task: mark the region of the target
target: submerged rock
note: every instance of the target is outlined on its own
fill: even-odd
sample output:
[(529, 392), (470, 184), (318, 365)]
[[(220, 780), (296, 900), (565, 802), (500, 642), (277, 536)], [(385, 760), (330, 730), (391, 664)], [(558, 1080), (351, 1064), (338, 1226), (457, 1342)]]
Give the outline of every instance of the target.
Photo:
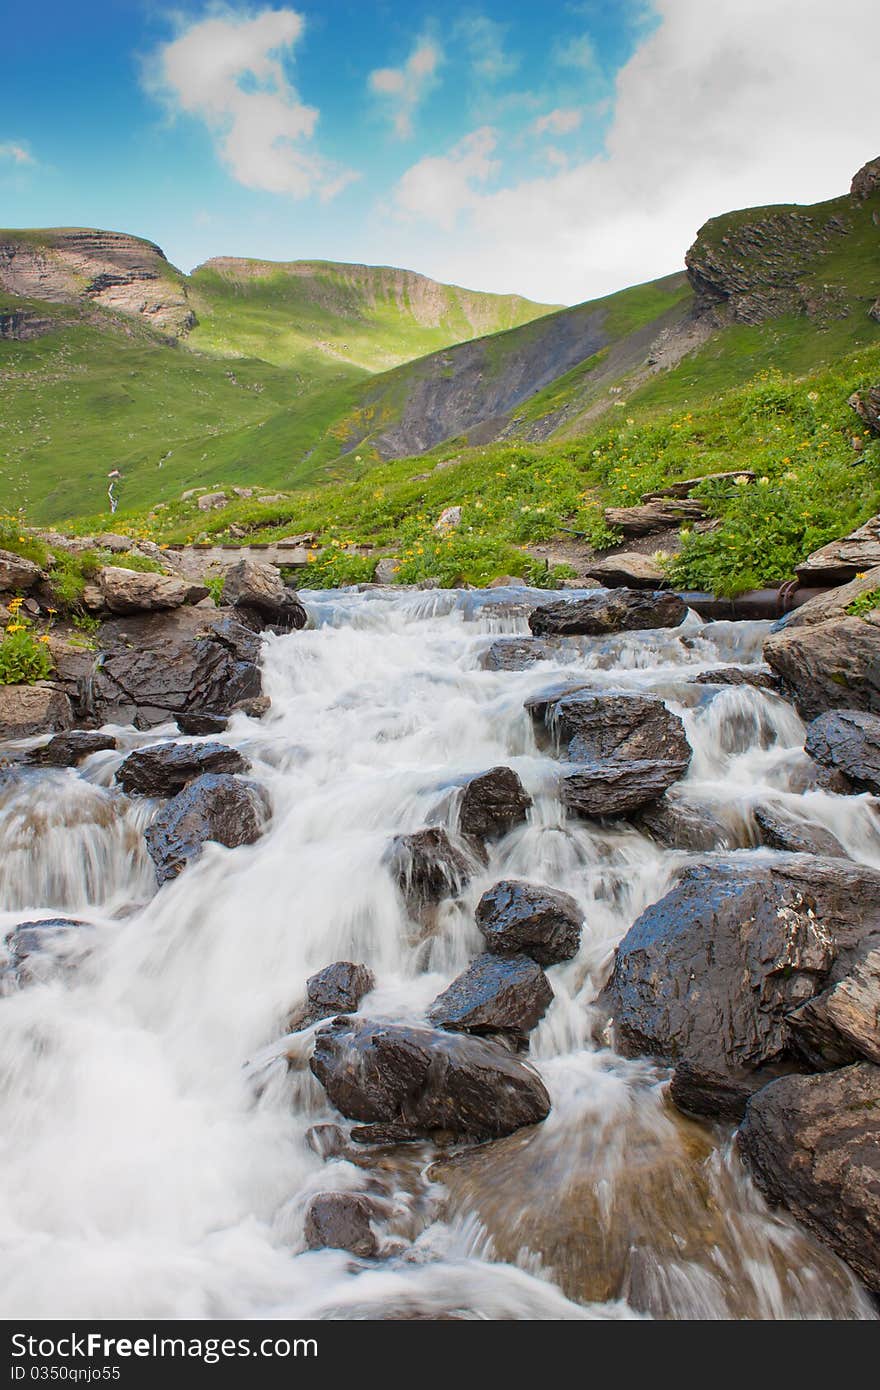
[(549, 1098), (539, 1075), (500, 1044), (463, 1034), (355, 1019), (337, 1019), (317, 1032), (310, 1067), (334, 1105), (346, 1118), (392, 1126), (397, 1135), (426, 1135), (442, 1130), (462, 1137), (483, 1139), (502, 1135), (545, 1119), (550, 1109)]
[(238, 751), (220, 743), (185, 744), (169, 742), (157, 744), (133, 752), (123, 762), (116, 773), (116, 778), (125, 792), (157, 797), (174, 795), (195, 778), (205, 773), (234, 773), (247, 771), (250, 765)]
[(849, 783), (858, 790), (880, 794), (880, 716), (863, 711), (844, 710), (827, 712), (815, 719), (808, 727), (804, 746), (806, 751), (815, 761), (844, 775)]
[(771, 1203), (786, 1207), (797, 1219), (840, 1256), (874, 1293), (880, 1293), (880, 1068), (867, 1062), (815, 1076), (788, 1076), (772, 1082), (751, 1099), (737, 1137), (738, 1146), (758, 1186)]
[(535, 635), (562, 634), (604, 635), (624, 631), (677, 627), (684, 621), (688, 610), (684, 602), (674, 593), (620, 588), (590, 594), (582, 598), (559, 602), (538, 608), (528, 617), (531, 630)]
[(516, 772), (506, 766), (498, 766), (470, 780), (465, 786), (459, 808), (459, 826), (462, 833), (485, 840), (501, 837), (517, 825), (525, 821), (532, 802)]
[(559, 747), (566, 746), (569, 758), (582, 762), (601, 763), (612, 761), (661, 760), (683, 762), (685, 769), (690, 761), (691, 751), (681, 719), (667, 708), (661, 699), (648, 695), (580, 692), (566, 695), (548, 705), (544, 717)]
[(778, 694), (782, 689), (780, 679), (771, 672), (735, 666), (724, 666), (702, 672), (692, 678), (694, 684), (739, 686), (744, 685)]
[(263, 833), (270, 814), (268, 800), (263, 790), (254, 783), (234, 775), (222, 773), (205, 773), (197, 778), (162, 807), (144, 832), (147, 849), (156, 867), (157, 878), (160, 885), (179, 874), (188, 863), (197, 858), (206, 842), (213, 841), (231, 848), (256, 842)]
[(518, 1039), (528, 1034), (542, 1018), (553, 998), (553, 991), (541, 966), (527, 954), (507, 957), (489, 953), (480, 956), (435, 999), (428, 1012), (429, 1022), (436, 1027), (452, 1031), (464, 1031), (476, 1034), (507, 1033)]
[(434, 904), (446, 897), (457, 896), (470, 879), (473, 866), (467, 856), (454, 845), (443, 827), (429, 827), (413, 833), (396, 836), (391, 843), (387, 859), (388, 866), (410, 908), (415, 910), (427, 904)]
[(542, 885), (516, 880), (504, 880), (497, 883), (482, 896), (476, 910), (476, 922), (489, 952), (498, 955), (526, 954), (541, 965), (551, 965), (574, 957), (579, 947), (583, 921), (583, 915), (576, 901), (570, 895)]
[(846, 851), (835, 835), (823, 827), (811, 824), (778, 808), (764, 805), (757, 807), (754, 812), (754, 818), (761, 836), (761, 842), (768, 847), (788, 852), (812, 854), (829, 857), (846, 857)]
[(691, 851), (708, 851), (740, 847), (739, 839), (725, 822), (707, 804), (688, 801), (672, 793), (642, 807), (632, 815), (632, 823), (639, 831), (667, 848)]
[(640, 916), (617, 949), (613, 975), (605, 994), (620, 1046), (629, 1054), (647, 1053), (676, 1066), (672, 1097), (688, 1111), (736, 1119), (750, 1094), (778, 1071), (802, 1068), (788, 1016), (850, 969), (854, 960), (880, 938), (880, 874), (845, 861), (790, 855), (757, 867), (735, 860), (686, 868), (674, 888)]
[(370, 1221), (377, 1213), (376, 1205), (360, 1194), (348, 1192), (328, 1192), (316, 1194), (309, 1203), (305, 1219), (305, 1239), (309, 1249), (333, 1248), (345, 1250), (359, 1257), (368, 1258), (377, 1254), (378, 1242)]
[(523, 670), (541, 661), (559, 660), (564, 655), (564, 650), (559, 644), (533, 637), (501, 637), (492, 642), (480, 659), (482, 669), (494, 671), (518, 671)]

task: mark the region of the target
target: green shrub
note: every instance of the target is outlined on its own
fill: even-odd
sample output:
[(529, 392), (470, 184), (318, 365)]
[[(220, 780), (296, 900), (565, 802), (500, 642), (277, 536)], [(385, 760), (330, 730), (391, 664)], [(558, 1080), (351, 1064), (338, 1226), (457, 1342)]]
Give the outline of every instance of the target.
[(46, 636), (35, 636), (30, 622), (20, 615), (21, 599), (10, 602), (10, 620), (0, 641), (0, 685), (29, 684), (48, 678), (52, 671), (53, 665)]
[(314, 556), (305, 571), (298, 571), (303, 587), (314, 588), (338, 588), (372, 581), (376, 565), (376, 558), (352, 553), (340, 546), (331, 546)]
[(226, 578), (225, 574), (219, 574), (205, 578), (204, 582), (214, 603), (219, 606), (222, 601)]
[(845, 609), (847, 615), (859, 617), (863, 617), (880, 606), (880, 588), (874, 588), (857, 596)]

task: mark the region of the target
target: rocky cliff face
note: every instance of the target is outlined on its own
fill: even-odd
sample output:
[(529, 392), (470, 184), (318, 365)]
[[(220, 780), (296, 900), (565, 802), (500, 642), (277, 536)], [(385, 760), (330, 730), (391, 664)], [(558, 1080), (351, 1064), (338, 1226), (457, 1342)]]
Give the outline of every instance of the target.
[[(54, 229), (38, 233), (0, 232), (0, 288), (13, 295), (53, 303), (71, 304), (91, 302), (110, 310), (140, 318), (163, 333), (180, 337), (196, 323), (182, 280), (157, 245), (126, 234), (85, 229)], [(10, 328), (5, 336), (20, 336)]]

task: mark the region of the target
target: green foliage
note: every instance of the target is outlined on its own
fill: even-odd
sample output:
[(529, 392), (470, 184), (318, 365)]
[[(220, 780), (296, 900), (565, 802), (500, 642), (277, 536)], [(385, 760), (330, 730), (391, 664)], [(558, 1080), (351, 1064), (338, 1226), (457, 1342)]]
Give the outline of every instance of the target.
[(569, 564), (555, 564), (551, 566), (546, 560), (533, 560), (527, 562), (522, 571), (522, 576), (531, 587), (542, 589), (557, 589), (563, 580), (575, 577), (577, 571)]
[(873, 588), (859, 595), (846, 607), (845, 611), (849, 616), (863, 617), (880, 607), (880, 588)]
[(305, 572), (298, 571), (303, 587), (314, 588), (338, 588), (372, 581), (377, 558), (352, 553), (343, 546), (338, 544), (316, 553)]
[(9, 604), (10, 618), (0, 643), (0, 685), (31, 684), (50, 677), (53, 665), (45, 636), (35, 636), (31, 623), (20, 614), (21, 600), (16, 598)]
[(226, 577), (224, 573), (207, 577), (204, 581), (205, 586), (208, 590), (210, 596), (216, 605), (220, 605), (222, 601)]

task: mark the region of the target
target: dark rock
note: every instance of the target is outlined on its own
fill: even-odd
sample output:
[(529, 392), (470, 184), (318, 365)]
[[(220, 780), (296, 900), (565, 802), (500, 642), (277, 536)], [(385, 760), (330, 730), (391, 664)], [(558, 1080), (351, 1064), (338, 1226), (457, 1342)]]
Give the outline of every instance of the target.
[(880, 588), (880, 565), (860, 573), (848, 582), (818, 593), (797, 606), (784, 620), (783, 626), (785, 631), (835, 620), (843, 620), (850, 616), (846, 611), (855, 600)]
[(482, 895), (476, 911), (476, 922), (490, 953), (505, 956), (523, 953), (545, 966), (569, 959), (577, 953), (580, 943), (583, 915), (576, 901), (569, 895), (545, 886), (516, 880), (502, 880)]
[(437, 903), (446, 897), (457, 896), (469, 881), (473, 866), (465, 854), (453, 845), (446, 831), (441, 827), (430, 827), (413, 833), (396, 836), (391, 843), (387, 860), (390, 871), (397, 882), (409, 906), (414, 909), (426, 904)]
[(463, 1031), (477, 1034), (506, 1033), (518, 1038), (528, 1034), (542, 1018), (553, 998), (553, 991), (540, 965), (527, 955), (505, 957), (489, 953), (480, 956), (435, 999), (428, 1012), (429, 1022), (436, 1027), (452, 1031)]
[(356, 1013), (362, 998), (375, 988), (375, 978), (372, 971), (364, 965), (341, 961), (326, 967), (309, 978), (306, 984), (306, 1002), (288, 1019), (287, 1032), (295, 1032), (335, 1015)]
[(844, 538), (830, 542), (811, 554), (795, 568), (795, 572), (801, 584), (806, 587), (813, 586), (844, 584), (854, 579), (858, 574), (880, 565), (880, 514), (873, 517)]
[(562, 653), (559, 645), (533, 637), (502, 637), (495, 640), (482, 655), (480, 661), (481, 667), (486, 670), (521, 671), (541, 661), (559, 660)]
[(846, 857), (846, 852), (837, 837), (823, 827), (813, 825), (778, 808), (764, 805), (754, 809), (754, 818), (760, 832), (762, 843), (771, 848), (788, 852), (812, 854), (829, 857)]
[(867, 162), (853, 177), (850, 190), (851, 196), (863, 201), (867, 199), (880, 189), (880, 157)]
[(707, 806), (667, 794), (635, 812), (632, 817), (632, 823), (641, 832), (667, 848), (695, 852), (738, 848), (732, 832)]
[(860, 393), (856, 392), (849, 399), (849, 404), (873, 433), (880, 434), (880, 385), (875, 385)]
[(779, 693), (782, 687), (779, 679), (774, 673), (733, 666), (735, 667), (721, 667), (700, 673), (692, 678), (694, 684), (738, 686), (745, 685), (775, 693)]
[(232, 712), (240, 712), (251, 718), (258, 719), (262, 718), (271, 707), (271, 698), (262, 694), (240, 700), (232, 706)]
[(189, 782), (205, 773), (233, 773), (247, 771), (250, 766), (238, 751), (220, 743), (183, 744), (170, 742), (157, 744), (133, 752), (123, 762), (116, 773), (116, 779), (127, 794), (136, 793), (149, 796), (171, 796), (178, 792)]
[(176, 721), (181, 733), (188, 736), (202, 736), (218, 734), (224, 732), (228, 726), (229, 714), (219, 714), (206, 711), (194, 711), (178, 714)]
[(880, 1293), (880, 1069), (866, 1062), (817, 1076), (788, 1076), (775, 1081), (753, 1096), (738, 1134), (738, 1146), (759, 1188), (771, 1204), (785, 1206), (795, 1218), (835, 1251), (875, 1293)]
[(468, 1035), (352, 1019), (337, 1019), (317, 1032), (310, 1066), (332, 1103), (343, 1115), (362, 1122), (400, 1125), (405, 1133), (429, 1134), (438, 1130), (472, 1138), (497, 1137), (546, 1118), (551, 1104), (539, 1075), (500, 1044)]
[(319, 1157), (325, 1160), (343, 1155), (348, 1147), (348, 1141), (344, 1131), (338, 1125), (329, 1123), (321, 1123), (310, 1127), (306, 1133), (305, 1140), (309, 1148)]
[(880, 1065), (880, 949), (875, 948), (856, 960), (844, 977), (789, 1016), (788, 1025), (799, 1051), (819, 1070), (866, 1059)]
[(802, 717), (809, 721), (830, 709), (858, 709), (880, 714), (880, 629), (871, 612), (866, 619), (855, 617), (792, 628), (787, 627), (767, 638), (764, 647), (765, 660), (782, 679)]
[(801, 1066), (788, 1024), (789, 1015), (851, 969), (854, 959), (880, 939), (880, 874), (845, 861), (782, 854), (765, 865), (751, 866), (738, 859), (688, 867), (674, 888), (639, 917), (618, 948), (612, 979), (605, 993), (620, 1047), (631, 1054), (648, 1053), (685, 1069), (678, 1085), (690, 1094), (726, 1092), (724, 1112), (729, 1118), (731, 1099), (757, 1088), (776, 1070)]
[(362, 1195), (348, 1192), (319, 1193), (310, 1200), (306, 1213), (305, 1224), (305, 1238), (309, 1249), (333, 1248), (346, 1250), (357, 1256), (367, 1258), (377, 1254), (378, 1243), (371, 1225), (371, 1218), (377, 1214), (375, 1205)]
[(465, 787), (459, 808), (459, 826), (462, 833), (482, 839), (490, 839), (503, 836), (515, 826), (524, 822), (532, 803), (517, 774), (511, 768), (499, 766), (470, 780)]
[(15, 593), (32, 588), (45, 577), (40, 567), (31, 561), (12, 552), (0, 549), (0, 593)]
[(85, 730), (72, 730), (53, 736), (47, 744), (31, 753), (31, 761), (45, 766), (60, 767), (69, 767), (75, 765), (88, 756), (96, 752), (114, 750), (117, 742), (113, 736)]
[(268, 800), (262, 789), (254, 783), (230, 774), (207, 773), (198, 777), (161, 808), (145, 832), (147, 849), (156, 867), (157, 877), (160, 884), (178, 875), (187, 864), (198, 856), (207, 841), (214, 841), (231, 848), (255, 842), (262, 834), (269, 816)]
[(238, 608), (247, 608), (256, 611), (261, 617), (285, 630), (300, 629), (307, 624), (307, 613), (297, 595), (286, 587), (278, 570), (271, 564), (244, 557), (226, 571), (223, 589), (223, 600)]
[(669, 498), (654, 500), (638, 506), (606, 508), (604, 514), (606, 524), (619, 530), (626, 536), (641, 537), (682, 525), (705, 519), (707, 514), (704, 505), (697, 500)]
[(558, 746), (567, 745), (569, 758), (583, 763), (628, 762), (639, 760), (665, 760), (683, 763), (685, 769), (690, 761), (691, 752), (681, 719), (668, 710), (661, 699), (647, 695), (580, 692), (564, 696), (548, 707), (543, 721), (549, 725)]
[(669, 592), (638, 590), (622, 588), (592, 593), (582, 598), (559, 602), (536, 609), (529, 617), (530, 630), (536, 635), (561, 634), (605, 635), (618, 632), (680, 626), (687, 614), (687, 606), (677, 595)]
[(587, 765), (565, 775), (561, 780), (560, 795), (563, 805), (569, 810), (585, 818), (601, 818), (627, 815), (664, 796), (668, 789), (686, 773), (688, 764), (680, 760), (634, 760)]
[(260, 636), (245, 620), (213, 609), (185, 606), (166, 613), (119, 619), (104, 625), (99, 636), (104, 651), (93, 670), (80, 682), (79, 709), (103, 722), (135, 722), (138, 727), (149, 727), (190, 711), (229, 712), (237, 702), (261, 695)]
[(880, 716), (862, 711), (828, 711), (812, 721), (807, 730), (804, 747), (806, 752), (818, 763), (842, 773), (857, 790), (880, 794)]

